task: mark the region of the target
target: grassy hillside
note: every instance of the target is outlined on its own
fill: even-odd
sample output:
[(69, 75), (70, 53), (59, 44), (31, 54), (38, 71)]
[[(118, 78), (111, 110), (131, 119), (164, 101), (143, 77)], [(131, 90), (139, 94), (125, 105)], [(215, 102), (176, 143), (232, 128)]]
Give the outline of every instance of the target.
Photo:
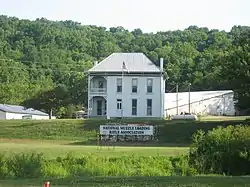
[[(96, 143), (97, 134), (99, 130), (99, 125), (109, 122), (105, 120), (91, 120), (38, 120), (16, 120), (0, 121), (0, 138), (5, 139), (32, 139), (55, 140), (63, 140), (78, 141), (84, 144), (89, 144), (91, 145)], [(250, 120), (246, 120), (218, 121), (198, 121), (194, 122), (186, 121), (181, 121), (177, 122), (164, 120), (151, 120), (153, 121), (137, 120), (136, 122), (131, 120), (126, 120), (125, 123), (146, 123), (154, 125), (157, 127), (157, 131), (159, 143), (164, 144), (186, 144), (190, 143), (192, 135), (195, 132), (199, 129), (202, 129), (206, 131), (211, 129), (219, 125), (225, 126), (229, 125), (244, 124), (250, 124)]]
[[(149, 146), (145, 147), (108, 147), (86, 146), (77, 146), (84, 144), (95, 144), (99, 125), (104, 124), (109, 121), (103, 120), (48, 120), (42, 121), (20, 120), (0, 121), (0, 152), (5, 154), (0, 157), (1, 166), (0, 167), (0, 175), (6, 180), (0, 180), (1, 186), (5, 187), (22, 186), (42, 186), (44, 179), (50, 181), (52, 186), (132, 186), (170, 186), (174, 187), (195, 186), (226, 186), (248, 186), (250, 177), (243, 177), (201, 176), (188, 163), (187, 156), (179, 156), (188, 152), (188, 147), (174, 147), (174, 145), (186, 145), (190, 143), (192, 134), (199, 129), (209, 130), (219, 125), (223, 126), (241, 124), (250, 124), (250, 120), (238, 119), (239, 120), (231, 119), (222, 121), (218, 120), (214, 121), (200, 121), (192, 122), (184, 121), (180, 122), (157, 120), (147, 121), (148, 124), (156, 125), (159, 141), (158, 147)], [(138, 123), (147, 123), (143, 120), (127, 120), (123, 122)], [(38, 153), (44, 153), (44, 157), (38, 156)], [(165, 146), (159, 147), (162, 145), (172, 145), (171, 147)], [(29, 152), (35, 152), (34, 156)], [(161, 177), (159, 176), (172, 176), (170, 177)], [(23, 152), (27, 156), (22, 156)], [(70, 153), (69, 155), (65, 156), (66, 153)], [(178, 177), (182, 175), (186, 177)], [(191, 175), (199, 175), (194, 177)]]

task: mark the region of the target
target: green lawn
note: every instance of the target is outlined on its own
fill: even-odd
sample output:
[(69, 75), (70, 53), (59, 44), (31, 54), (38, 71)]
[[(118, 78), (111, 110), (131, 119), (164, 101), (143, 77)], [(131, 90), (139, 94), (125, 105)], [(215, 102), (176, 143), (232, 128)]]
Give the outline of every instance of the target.
[[(114, 156), (135, 154), (142, 155), (164, 155), (168, 156), (181, 154), (187, 152), (187, 151), (192, 139), (192, 135), (199, 129), (206, 131), (210, 130), (220, 125), (225, 126), (239, 124), (250, 124), (250, 121), (245, 121), (246, 117), (213, 117), (210, 116), (202, 118), (202, 121), (176, 121), (162, 120), (134, 119), (127, 119), (123, 121), (126, 123), (148, 123), (156, 126), (157, 137), (159, 141), (155, 143), (155, 148), (148, 144), (140, 145), (142, 147), (97, 147), (97, 135), (99, 130), (99, 126), (110, 121), (110, 120), (97, 119), (75, 120), (77, 119), (59, 120), (0, 120), (0, 152), (5, 152), (8, 154), (31, 151), (42, 152), (47, 156), (51, 158), (64, 155), (69, 152), (74, 152), (77, 154), (86, 154), (93, 153), (99, 155), (110, 155)], [(117, 122), (117, 120), (111, 120), (111, 122)], [(69, 143), (75, 143), (73, 145)]]
[[(60, 119), (54, 120), (0, 120), (0, 138), (11, 139), (22, 139), (57, 140), (80, 141), (87, 145), (95, 145), (97, 141), (97, 137), (99, 130), (99, 126), (107, 123), (108, 122), (120, 122), (117, 120), (89, 119), (84, 120), (78, 119), (70, 119), (66, 120)], [(133, 119), (122, 121), (125, 123), (145, 123), (154, 125), (156, 128), (156, 135), (159, 141), (157, 143), (159, 146), (169, 144), (182, 145), (189, 146), (191, 142), (193, 134), (199, 129), (206, 131), (213, 129), (220, 125), (223, 126), (241, 124), (250, 124), (250, 120), (243, 120), (247, 117), (207, 117), (207, 119), (202, 119), (202, 121), (177, 121), (163, 120)]]
[(250, 119), (250, 116), (204, 116), (199, 119), (202, 121), (243, 121), (247, 119)]
[[(149, 145), (129, 147), (129, 146), (102, 147), (96, 146), (96, 136), (99, 129), (99, 125), (107, 123), (107, 120), (16, 120), (0, 121), (0, 152), (9, 155), (22, 152), (32, 152), (43, 153), (48, 158), (55, 158), (59, 156), (64, 156), (71, 151), (75, 155), (82, 155), (93, 154), (103, 156), (138, 155), (149, 156), (154, 156), (158, 155), (165, 156), (174, 156), (187, 153), (188, 149), (193, 133), (200, 129), (207, 131), (213, 129), (219, 125), (223, 126), (241, 124), (250, 124), (250, 121), (246, 121), (243, 117), (239, 118), (229, 117), (231, 118), (208, 117), (196, 122), (184, 121), (176, 121), (158, 120), (147, 121), (141, 120), (135, 121), (143, 123), (146, 122), (157, 126), (157, 136), (159, 140), (155, 148)], [(152, 187), (156, 186), (183, 187), (208, 187), (212, 186), (225, 187), (250, 187), (250, 177), (207, 177), (129, 177), (125, 178), (119, 177), (84, 177), (71, 179), (51, 180), (51, 187), (78, 186), (98, 186), (102, 187), (109, 186), (117, 186), (121, 187), (130, 186), (145, 186)], [(43, 185), (43, 180), (30, 180), (0, 180), (0, 187), (25, 187), (29, 186), (37, 187)], [(134, 121), (125, 121), (135, 123)]]
[[(115, 186), (124, 187), (130, 187), (134, 186), (143, 187), (147, 186), (150, 187), (250, 187), (250, 177), (227, 177), (209, 176), (204, 177), (203, 176), (199, 177), (123, 177), (125, 178), (119, 177), (93, 177), (89, 178), (89, 177), (70, 179), (54, 180), (50, 180), (51, 184), (51, 187), (77, 186), (92, 187), (96, 186), (101, 187)], [(2, 180), (0, 183), (0, 187), (23, 187), (32, 186), (37, 187), (42, 186), (44, 180)]]
[(79, 155), (93, 154), (103, 156), (113, 156), (130, 155), (137, 154), (135, 155), (153, 156), (158, 155), (173, 156), (185, 153), (188, 151), (188, 147), (131, 147), (111, 146), (107, 147), (101, 146), (92, 146), (74, 145), (70, 145), (70, 142), (64, 141), (44, 141), (32, 140), (34, 141), (28, 140), (0, 140), (0, 152), (8, 155), (16, 153), (25, 152), (35, 152), (44, 153), (45, 156), (49, 158), (54, 158), (59, 156), (63, 156), (70, 152), (76, 153), (74, 154)]

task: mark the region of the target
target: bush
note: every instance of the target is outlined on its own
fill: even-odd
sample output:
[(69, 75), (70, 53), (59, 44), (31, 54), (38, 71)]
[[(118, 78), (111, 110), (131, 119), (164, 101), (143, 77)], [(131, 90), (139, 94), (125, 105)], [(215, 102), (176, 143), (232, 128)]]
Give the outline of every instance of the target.
[(42, 170), (44, 163), (44, 158), (42, 154), (30, 153), (28, 154), (16, 154), (11, 157), (6, 159), (7, 169), (8, 167), (9, 176), (13, 176), (19, 178), (23, 178), (27, 177), (32, 178), (40, 177), (42, 174)]
[(62, 163), (58, 162), (55, 160), (51, 161), (46, 161), (43, 166), (42, 170), (42, 174), (41, 176), (47, 177), (58, 178), (62, 178), (70, 176), (70, 175), (67, 170), (67, 169), (63, 167)]
[(6, 177), (7, 175), (8, 177), (8, 170), (6, 162), (6, 157), (2, 154), (0, 154), (0, 179), (2, 179)]
[(189, 159), (187, 155), (182, 155), (184, 156), (174, 157), (170, 157), (170, 159), (172, 163), (174, 169), (173, 174), (173, 175), (182, 176), (194, 176), (198, 174), (196, 170), (197, 169), (195, 169), (191, 167), (190, 167), (189, 163)]
[(250, 167), (248, 167), (250, 164), (250, 127), (237, 125), (238, 126), (229, 126), (225, 128), (221, 127), (216, 128), (206, 134), (201, 130), (194, 134), (193, 139), (193, 143), (190, 149), (190, 155), (189, 153), (190, 161), (190, 165), (196, 169), (200, 173), (208, 174), (211, 173), (215, 174), (238, 175), (245, 175), (250, 174)]
[(193, 170), (189, 168), (188, 161), (186, 156), (176, 157), (152, 156), (131, 156), (109, 157), (102, 157), (93, 155), (76, 157), (74, 154), (68, 154), (65, 158), (59, 157), (52, 160), (46, 160), (42, 155), (33, 153), (31, 154), (17, 154), (10, 157), (0, 156), (0, 174), (1, 178), (11, 177), (12, 178), (39, 178), (43, 177), (50, 178), (60, 178), (80, 176), (157, 176), (188, 175), (194, 175)]

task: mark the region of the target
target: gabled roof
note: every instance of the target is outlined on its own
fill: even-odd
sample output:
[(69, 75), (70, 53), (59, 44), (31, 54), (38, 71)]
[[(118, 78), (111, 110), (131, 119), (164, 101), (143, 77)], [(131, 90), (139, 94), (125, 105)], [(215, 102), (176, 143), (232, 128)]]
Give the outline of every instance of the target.
[(22, 106), (15, 105), (1, 104), (0, 105), (0, 111), (14, 113), (27, 114), (38, 115), (47, 116), (49, 115), (45, 113), (38, 110), (36, 110), (32, 108), (28, 108), (28, 109)]
[[(90, 69), (88, 72), (122, 72), (123, 63), (125, 63), (126, 68), (127, 67), (129, 73), (130, 72), (148, 72), (155, 73), (159, 72), (160, 74), (160, 68), (153, 63), (147, 56), (142, 53), (113, 53), (105, 59)], [(123, 70), (126, 71), (127, 71), (127, 70)]]

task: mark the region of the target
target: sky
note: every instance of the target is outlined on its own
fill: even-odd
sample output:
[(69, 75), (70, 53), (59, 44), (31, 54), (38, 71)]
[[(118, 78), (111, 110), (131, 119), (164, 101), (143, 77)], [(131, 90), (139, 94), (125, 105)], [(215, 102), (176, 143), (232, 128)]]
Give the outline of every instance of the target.
[(228, 31), (235, 25), (245, 25), (249, 26), (250, 20), (250, 0), (38, 0), (0, 0), (0, 14), (4, 15), (17, 17), (21, 19), (27, 19), (34, 20), (43, 17), (50, 20), (71, 20), (79, 22), (85, 25), (92, 25), (103, 26), (107, 28), (121, 26), (131, 31), (136, 28), (140, 28), (144, 32), (151, 32), (175, 30), (179, 29), (183, 30), (191, 25), (195, 25), (199, 27), (206, 27), (210, 29), (216, 29)]

